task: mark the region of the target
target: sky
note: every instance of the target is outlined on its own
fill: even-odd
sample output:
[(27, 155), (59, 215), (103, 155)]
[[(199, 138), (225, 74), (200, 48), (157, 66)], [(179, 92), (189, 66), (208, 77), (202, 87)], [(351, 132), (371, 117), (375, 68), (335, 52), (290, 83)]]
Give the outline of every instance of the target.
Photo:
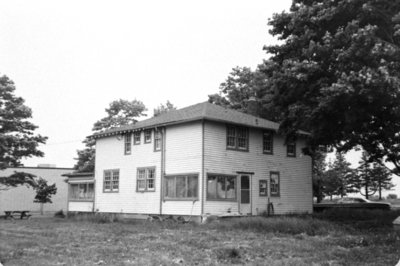
[[(262, 46), (278, 43), (276, 39), (268, 33), (268, 20), (272, 15), (289, 9), (292, 0), (269, 1), (265, 0), (239, 1), (235, 0), (201, 1), (174, 0), (164, 1), (105, 1), (101, 0), (69, 1), (40, 0), (36, 1), (0, 1), (0, 75), (6, 75), (15, 82), (17, 96), (22, 96), (33, 111), (32, 122), (39, 126), (37, 132), (49, 138), (46, 144), (39, 147), (46, 155), (42, 158), (28, 158), (22, 162), (27, 166), (35, 166), (39, 164), (53, 164), (59, 167), (71, 167), (75, 164), (76, 150), (84, 148), (82, 140), (90, 134), (94, 122), (106, 116), (105, 109), (114, 99), (141, 100), (148, 109), (148, 115), (152, 116), (154, 108), (168, 100), (179, 108), (206, 101), (209, 95), (219, 91), (219, 86), (235, 66), (247, 66), (253, 69), (268, 57)], [(358, 154), (353, 152), (347, 157), (354, 167), (358, 164)]]
[(83, 148), (82, 140), (91, 133), (93, 123), (107, 115), (104, 110), (114, 99), (142, 100), (148, 109), (148, 115), (152, 116), (154, 108), (168, 100), (179, 108), (208, 100), (208, 94), (217, 93), (220, 85), (227, 77), (233, 67), (240, 66), (256, 67), (267, 55), (262, 49), (264, 45), (276, 43), (276, 39), (268, 34), (268, 18), (290, 7), (291, 0), (273, 1), (224, 1), (121, 1), (15, 1), (0, 1), (0, 75), (6, 75), (16, 83), (16, 95), (23, 97), (33, 112), (32, 122), (39, 126), (37, 132), (49, 137), (46, 145), (40, 146), (46, 155), (42, 158), (31, 158), (23, 161), (26, 166), (41, 164), (55, 164), (59, 167), (71, 167), (75, 164), (76, 150)]

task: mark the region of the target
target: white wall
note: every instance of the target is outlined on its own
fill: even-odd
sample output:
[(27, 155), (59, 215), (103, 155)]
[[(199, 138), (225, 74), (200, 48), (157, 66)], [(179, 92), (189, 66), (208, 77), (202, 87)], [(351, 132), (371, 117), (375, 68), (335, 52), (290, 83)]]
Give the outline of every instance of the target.
[[(270, 197), (274, 205), (275, 213), (308, 212), (312, 212), (311, 158), (301, 154), (301, 149), (305, 144), (304, 140), (298, 141), (296, 146), (297, 156), (293, 158), (286, 156), (286, 148), (283, 137), (274, 135), (274, 140), (273, 155), (262, 154), (262, 130), (254, 129), (249, 130), (249, 152), (230, 150), (226, 150), (226, 125), (222, 123), (206, 122), (205, 127), (205, 173), (216, 173), (232, 175), (237, 175), (237, 171), (246, 172), (255, 172), (251, 178), (252, 198), (252, 214), (256, 214), (266, 210), (267, 202), (267, 197), (259, 197), (259, 179), (267, 179), (269, 185), (269, 177), (270, 171), (278, 171), (280, 174), (280, 197)], [(238, 202), (229, 202), (211, 201), (205, 200), (204, 213), (209, 213), (216, 214), (225, 212), (229, 209), (235, 212), (238, 208)], [(204, 195), (208, 194), (204, 189)]]
[[(49, 185), (56, 184), (57, 189), (57, 193), (51, 197), (52, 203), (48, 203), (43, 205), (44, 212), (55, 212), (60, 210), (67, 211), (67, 200), (68, 184), (63, 181), (67, 178), (62, 176), (64, 174), (73, 172), (73, 169), (63, 168), (48, 168), (26, 167), (22, 167), (20, 168), (10, 168), (0, 171), (0, 176), (8, 176), (14, 173), (14, 171), (20, 172), (24, 172), (32, 174), (47, 180)], [(40, 204), (33, 202), (36, 192), (31, 188), (24, 186), (20, 186), (15, 188), (11, 188), (0, 192), (0, 213), (9, 210), (28, 210), (34, 212), (40, 212)]]
[(79, 201), (73, 202), (75, 201), (69, 201), (68, 204), (68, 211), (73, 212), (93, 212), (93, 202), (91, 201), (85, 202), (81, 201), (77, 202)]
[(201, 184), (200, 180), (202, 179), (202, 122), (196, 122), (183, 124), (167, 127), (166, 132), (166, 150), (165, 154), (166, 166), (165, 173), (168, 175), (190, 173), (198, 173), (199, 179), (199, 201), (194, 202), (190, 200), (188, 201), (164, 201), (163, 203), (162, 210), (163, 214), (180, 215), (201, 215)]
[[(154, 152), (154, 142), (153, 133), (151, 143), (145, 144), (143, 131), (141, 134), (141, 145), (132, 145), (132, 151), (130, 155), (124, 155), (124, 139), (119, 140), (116, 136), (98, 139), (96, 142), (96, 161), (95, 178), (96, 182), (95, 191), (95, 210), (102, 212), (125, 213), (136, 213), (159, 214), (160, 208), (160, 187), (161, 165), (161, 151)], [(137, 167), (156, 167), (156, 174), (155, 191), (149, 192), (137, 192), (136, 187)], [(104, 170), (119, 169), (119, 192), (115, 193), (111, 193), (103, 192), (103, 180)]]

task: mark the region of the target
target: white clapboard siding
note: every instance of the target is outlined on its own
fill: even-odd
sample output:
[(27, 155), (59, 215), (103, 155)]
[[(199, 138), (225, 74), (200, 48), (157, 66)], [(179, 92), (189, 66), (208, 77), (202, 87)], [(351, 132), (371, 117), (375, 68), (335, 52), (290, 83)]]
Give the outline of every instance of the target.
[[(270, 171), (278, 171), (280, 175), (281, 194), (279, 198), (271, 198), (271, 203), (273, 201), (275, 213), (308, 212), (312, 211), (311, 161), (310, 157), (301, 154), (301, 149), (305, 144), (304, 140), (298, 140), (296, 146), (297, 156), (293, 158), (286, 156), (286, 147), (282, 136), (274, 135), (274, 155), (263, 154), (262, 149), (262, 129), (249, 129), (249, 152), (226, 150), (226, 125), (222, 123), (205, 122), (205, 173), (216, 173), (234, 175), (238, 175), (237, 172), (251, 172), (255, 174), (251, 176), (252, 199), (252, 214), (258, 214), (265, 210), (267, 205), (267, 197), (259, 197), (259, 179), (267, 179), (269, 185), (269, 177)], [(218, 214), (227, 209), (237, 207), (238, 203), (228, 204), (225, 202), (204, 200), (204, 213)], [(206, 195), (206, 187), (204, 187), (204, 195)]]
[(68, 204), (68, 211), (71, 212), (93, 212), (93, 202), (79, 202), (69, 201)]
[[(101, 212), (124, 213), (132, 213), (159, 214), (160, 210), (160, 187), (161, 165), (161, 151), (154, 152), (154, 142), (153, 133), (151, 143), (144, 143), (144, 135), (141, 131), (141, 141), (140, 145), (132, 145), (132, 150), (130, 155), (124, 155), (124, 139), (113, 136), (105, 138), (97, 139), (96, 144), (96, 161), (95, 180), (96, 178), (95, 210)], [(149, 192), (140, 192), (136, 191), (137, 177), (137, 169), (143, 167), (156, 167), (155, 187), (155, 191)], [(115, 193), (111, 193), (103, 192), (103, 184), (104, 170), (110, 170), (113, 169), (119, 169), (119, 192)]]
[[(28, 167), (20, 167), (18, 168), (10, 168), (0, 171), (0, 176), (8, 176), (12, 174), (16, 171), (29, 173), (47, 180), (49, 185), (56, 183), (57, 193), (51, 197), (52, 203), (47, 203), (43, 205), (43, 212), (55, 212), (60, 210), (67, 211), (67, 197), (68, 185), (64, 180), (67, 178), (61, 175), (70, 173), (74, 170), (70, 168), (50, 168)], [(40, 204), (33, 202), (36, 193), (33, 188), (29, 188), (25, 186), (21, 186), (0, 191), (0, 213), (9, 210), (28, 210), (34, 212), (40, 212)]]
[(191, 173), (196, 173), (199, 177), (199, 200), (195, 202), (191, 201), (163, 201), (162, 212), (164, 214), (177, 215), (201, 215), (201, 189), (202, 167), (202, 122), (199, 121), (195, 122), (166, 127), (166, 134), (165, 173), (169, 175)]

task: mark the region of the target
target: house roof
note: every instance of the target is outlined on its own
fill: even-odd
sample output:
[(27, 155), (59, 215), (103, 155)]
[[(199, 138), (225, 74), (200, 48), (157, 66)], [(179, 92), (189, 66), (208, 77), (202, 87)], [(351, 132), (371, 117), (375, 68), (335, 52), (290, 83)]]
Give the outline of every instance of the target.
[(99, 138), (129, 132), (162, 126), (185, 123), (192, 121), (205, 120), (240, 125), (257, 128), (268, 129), (277, 131), (279, 127), (278, 123), (240, 112), (207, 102), (203, 102), (180, 109), (170, 111), (161, 115), (137, 122), (136, 124), (124, 126), (107, 130), (93, 135), (90, 137)]

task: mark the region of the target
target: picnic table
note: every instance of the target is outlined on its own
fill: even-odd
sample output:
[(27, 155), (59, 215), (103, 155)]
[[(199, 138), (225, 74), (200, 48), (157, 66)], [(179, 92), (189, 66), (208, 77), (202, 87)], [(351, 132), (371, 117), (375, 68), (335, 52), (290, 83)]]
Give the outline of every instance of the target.
[(5, 216), (4, 218), (6, 219), (11, 218), (9, 219), (14, 219), (19, 217), (21, 219), (25, 218), (28, 219), (32, 216), (30, 213), (30, 211), (3, 211), (5, 212)]

